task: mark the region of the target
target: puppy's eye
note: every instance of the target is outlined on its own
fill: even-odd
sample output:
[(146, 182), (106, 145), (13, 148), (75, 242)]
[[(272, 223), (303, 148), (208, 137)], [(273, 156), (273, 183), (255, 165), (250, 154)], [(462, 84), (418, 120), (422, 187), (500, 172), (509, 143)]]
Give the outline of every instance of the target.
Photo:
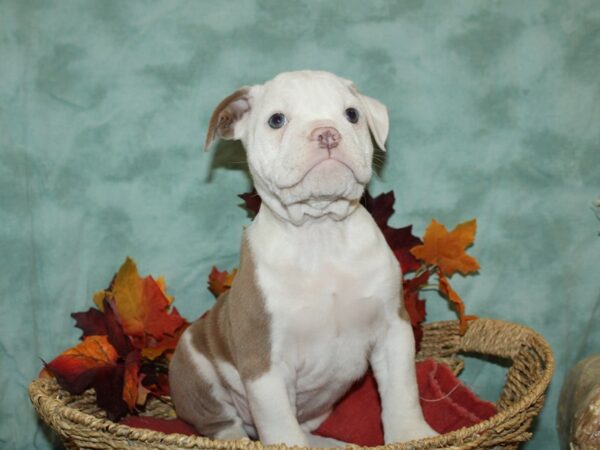
[(287, 119), (285, 115), (282, 113), (275, 113), (269, 118), (268, 122), (269, 126), (273, 129), (278, 129), (282, 127), (287, 123)]
[(354, 124), (358, 123), (359, 117), (359, 111), (354, 108), (350, 107), (345, 110), (344, 114), (348, 121)]

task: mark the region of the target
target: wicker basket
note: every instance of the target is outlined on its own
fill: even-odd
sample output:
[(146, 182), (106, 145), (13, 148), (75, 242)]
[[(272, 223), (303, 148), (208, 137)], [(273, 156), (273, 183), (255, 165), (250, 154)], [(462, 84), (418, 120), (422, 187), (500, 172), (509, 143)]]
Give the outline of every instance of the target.
[[(529, 439), (532, 435), (528, 430), (543, 405), (545, 391), (551, 379), (554, 363), (552, 352), (545, 340), (531, 329), (511, 323), (485, 319), (480, 319), (472, 322), (466, 334), (461, 337), (458, 332), (458, 322), (439, 322), (426, 324), (419, 358), (431, 358), (457, 360), (456, 355), (460, 353), (474, 353), (508, 360), (510, 364), (502, 394), (497, 402), (498, 413), (489, 419), (478, 424), (436, 437), (406, 443), (386, 445), (379, 449), (470, 449), (498, 447), (516, 449), (520, 443)], [(30, 398), (40, 417), (59, 434), (67, 448), (126, 449), (263, 449), (262, 443), (246, 439), (235, 441), (217, 441), (206, 438), (176, 434), (166, 434), (149, 430), (137, 429), (110, 422), (96, 405), (93, 391), (89, 391), (80, 396), (72, 396), (60, 388), (53, 379), (39, 379), (32, 382), (29, 387)], [(173, 417), (173, 410), (168, 400), (162, 401), (156, 399), (147, 406), (147, 414), (159, 417)], [(282, 445), (268, 447), (275, 449), (287, 449)]]

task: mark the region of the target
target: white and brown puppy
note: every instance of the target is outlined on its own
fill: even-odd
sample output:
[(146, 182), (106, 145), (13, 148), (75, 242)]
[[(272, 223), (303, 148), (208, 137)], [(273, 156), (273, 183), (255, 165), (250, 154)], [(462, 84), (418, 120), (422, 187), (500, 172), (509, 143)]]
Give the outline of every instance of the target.
[(336, 402), (371, 364), (380, 390), (385, 441), (389, 443), (436, 435), (424, 420), (419, 402), (415, 371), (414, 337), (402, 303), (400, 266), (376, 224), (359, 202), (372, 173), (373, 139), (382, 150), (389, 128), (387, 108), (375, 99), (360, 94), (351, 82), (326, 72), (303, 71), (283, 73), (263, 85), (241, 88), (222, 101), (212, 115), (206, 143), (208, 147), (216, 137), (243, 141), (254, 184), (263, 201), (260, 211), (242, 236), (240, 269), (231, 289), (220, 297), (206, 317), (193, 323), (181, 338), (169, 368), (172, 396), (178, 415), (195, 426), (200, 433), (219, 439), (258, 438), (266, 444), (282, 443), (318, 447), (332, 443), (310, 434), (328, 415)]

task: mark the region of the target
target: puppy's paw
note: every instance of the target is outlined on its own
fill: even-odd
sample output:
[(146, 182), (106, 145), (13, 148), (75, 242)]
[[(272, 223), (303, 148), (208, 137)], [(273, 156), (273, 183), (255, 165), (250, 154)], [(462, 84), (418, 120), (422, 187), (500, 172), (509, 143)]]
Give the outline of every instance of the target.
[(385, 442), (386, 444), (409, 441), (438, 436), (440, 434), (433, 430), (424, 420), (422, 421), (414, 422), (400, 427), (392, 432), (385, 432)]
[(237, 440), (245, 438), (248, 438), (248, 434), (242, 426), (238, 424), (235, 424), (228, 427), (222, 429), (215, 433), (214, 438), (221, 440)]

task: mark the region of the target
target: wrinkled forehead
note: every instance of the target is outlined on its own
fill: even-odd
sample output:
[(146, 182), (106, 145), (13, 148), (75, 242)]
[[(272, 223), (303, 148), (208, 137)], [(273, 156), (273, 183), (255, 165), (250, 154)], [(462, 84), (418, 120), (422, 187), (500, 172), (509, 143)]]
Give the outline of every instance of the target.
[(264, 85), (263, 96), (263, 108), (266, 110), (301, 113), (314, 115), (331, 113), (352, 105), (356, 98), (348, 82), (332, 74), (317, 72), (293, 72), (281, 74)]

